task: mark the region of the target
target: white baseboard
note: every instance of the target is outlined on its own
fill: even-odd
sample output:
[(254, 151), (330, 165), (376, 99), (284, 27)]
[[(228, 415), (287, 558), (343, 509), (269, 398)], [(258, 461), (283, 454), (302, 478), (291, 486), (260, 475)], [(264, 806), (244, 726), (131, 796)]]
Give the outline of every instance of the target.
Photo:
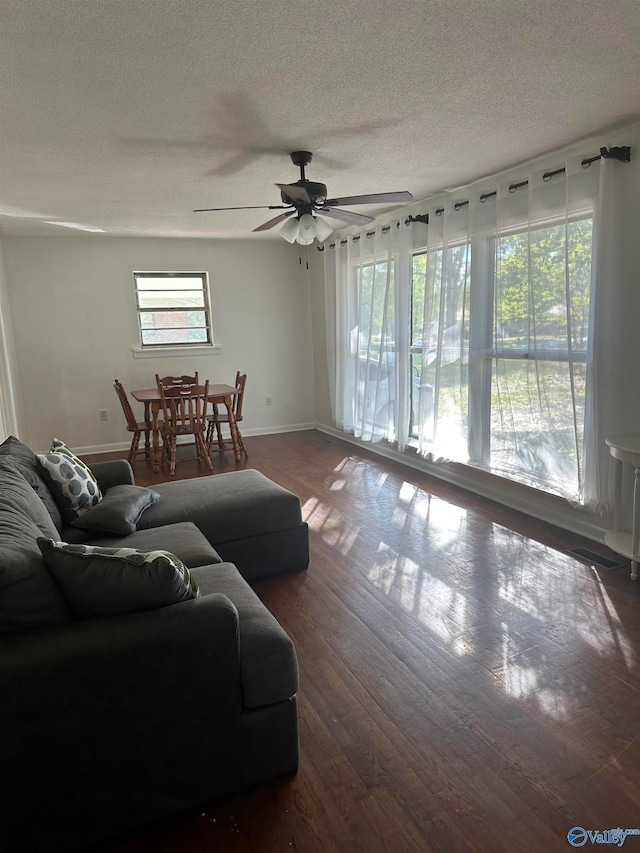
[[(316, 428), (315, 422), (311, 423), (286, 425), (263, 428), (241, 429), (243, 437), (276, 434), (314, 429)], [(110, 454), (116, 452), (121, 452), (128, 453), (131, 443), (130, 440), (125, 442), (119, 442), (110, 444), (83, 446), (85, 447), (74, 447), (73, 450), (78, 456), (87, 455)]]
[(316, 429), (316, 424), (314, 421), (313, 423), (297, 424), (282, 426), (276, 426), (264, 428), (246, 429), (242, 428), (241, 431), (243, 436), (254, 436), (275, 434)]
[(88, 455), (105, 454), (117, 452), (124, 452), (125, 456), (127, 454), (131, 445), (131, 440), (128, 441), (109, 444), (97, 445), (92, 445), (80, 447), (73, 447), (73, 452), (79, 456)]

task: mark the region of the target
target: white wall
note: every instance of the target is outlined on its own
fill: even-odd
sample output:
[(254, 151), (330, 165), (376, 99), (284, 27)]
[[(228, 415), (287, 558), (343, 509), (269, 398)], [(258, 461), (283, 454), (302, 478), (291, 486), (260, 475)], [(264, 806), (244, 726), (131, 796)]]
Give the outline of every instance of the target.
[[(47, 449), (54, 435), (78, 450), (122, 448), (129, 440), (112, 382), (118, 377), (127, 390), (155, 385), (154, 375), (198, 371), (204, 380), (233, 383), (238, 368), (248, 374), (244, 413), (243, 434), (271, 432), (315, 425), (314, 379), (308, 278), (298, 263), (297, 251), (283, 241), (233, 241), (118, 238), (83, 236), (53, 238), (5, 237), (1, 242), (15, 342), (17, 370), (24, 415), (21, 438), (36, 450)], [(209, 271), (215, 343), (222, 347), (219, 355), (135, 359), (132, 350), (139, 343), (132, 272), (136, 270), (205, 270)], [(99, 409), (108, 409), (109, 421), (99, 421)], [(265, 395), (272, 396), (272, 406), (265, 406)]]
[(20, 409), (19, 395), (13, 380), (17, 373), (16, 357), (8, 291), (4, 267), (2, 248), (0, 243), (0, 441), (19, 431), (18, 413)]
[(325, 253), (315, 251), (310, 261), (310, 273), (311, 305), (313, 321), (313, 338), (317, 420), (319, 424), (333, 425), (329, 385), (329, 369), (326, 336), (326, 323), (324, 273), (324, 263)]

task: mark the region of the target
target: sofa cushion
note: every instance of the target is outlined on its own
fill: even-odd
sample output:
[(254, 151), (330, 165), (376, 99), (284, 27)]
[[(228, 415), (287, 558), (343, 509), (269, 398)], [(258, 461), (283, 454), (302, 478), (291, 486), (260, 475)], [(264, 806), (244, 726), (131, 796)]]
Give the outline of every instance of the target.
[(192, 573), (199, 585), (202, 594), (223, 593), (232, 601), (238, 612), (239, 622), (241, 679), (243, 692), (243, 705), (249, 709), (280, 702), (296, 694), (298, 687), (298, 665), (294, 646), (288, 635), (231, 563), (221, 563), (213, 566), (195, 568)]
[(173, 554), (165, 550), (143, 551), (131, 548), (107, 548), (83, 544), (72, 545), (39, 536), (37, 541), (47, 566), (55, 578), (72, 610), (80, 618), (88, 619), (144, 611), (175, 604), (199, 597), (198, 584), (185, 564)]
[(142, 514), (148, 507), (160, 500), (160, 495), (152, 489), (133, 485), (117, 485), (110, 488), (99, 502), (73, 520), (72, 525), (81, 529), (123, 536), (133, 533)]
[(87, 538), (87, 532), (70, 526), (64, 527), (62, 533), (62, 540), (72, 544), (85, 543), (105, 547), (131, 547), (141, 550), (160, 550), (167, 549), (180, 558), (189, 568), (222, 562), (221, 558), (213, 547), (192, 522), (182, 522), (148, 530), (138, 530), (125, 537), (104, 536)]
[(0, 459), (0, 633), (48, 627), (70, 621), (72, 617), (60, 590), (44, 565), (37, 543), (38, 536), (58, 536), (57, 531), (53, 522), (41, 500), (18, 468), (9, 459)]
[(63, 522), (61, 513), (46, 481), (42, 476), (42, 471), (35, 454), (29, 447), (14, 436), (9, 436), (0, 446), (0, 458), (9, 458), (19, 469), (29, 484), (42, 500), (58, 531), (62, 530)]
[(81, 514), (87, 511), (101, 500), (102, 496), (97, 481), (90, 468), (61, 441), (54, 438), (49, 453), (35, 455), (41, 466), (63, 518), (66, 523), (71, 523)]
[(275, 483), (253, 468), (218, 474), (214, 476), (184, 480), (153, 486), (163, 498), (159, 503), (149, 508), (139, 522), (139, 529), (187, 520), (193, 521), (209, 540), (214, 544), (261, 535), (298, 526), (302, 521), (300, 501), (296, 495)]

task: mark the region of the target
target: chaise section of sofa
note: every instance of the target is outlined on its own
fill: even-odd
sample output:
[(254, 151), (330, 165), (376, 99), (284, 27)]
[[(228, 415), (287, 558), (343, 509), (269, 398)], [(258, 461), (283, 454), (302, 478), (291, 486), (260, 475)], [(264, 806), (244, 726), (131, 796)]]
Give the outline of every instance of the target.
[(234, 563), (245, 579), (253, 580), (270, 575), (287, 573), (305, 569), (309, 562), (308, 527), (302, 519), (300, 500), (296, 495), (272, 481), (256, 470), (248, 469), (153, 486), (162, 499), (146, 511), (139, 522), (138, 529), (142, 530), (188, 519), (194, 522), (224, 560)]

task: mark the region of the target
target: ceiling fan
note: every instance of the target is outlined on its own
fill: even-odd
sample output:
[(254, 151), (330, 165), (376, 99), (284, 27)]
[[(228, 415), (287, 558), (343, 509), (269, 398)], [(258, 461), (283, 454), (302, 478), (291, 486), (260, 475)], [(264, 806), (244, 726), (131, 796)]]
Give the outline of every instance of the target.
[(282, 204), (276, 205), (249, 206), (197, 209), (193, 212), (203, 212), (250, 209), (280, 209), (285, 211), (254, 229), (255, 232), (268, 230), (283, 222), (284, 224), (279, 233), (288, 241), (308, 245), (316, 238), (320, 241), (326, 239), (333, 230), (318, 214), (349, 224), (360, 225), (373, 221), (372, 217), (341, 209), (342, 205), (405, 203), (413, 201), (413, 195), (407, 191), (368, 194), (333, 198), (329, 198), (326, 184), (306, 180), (305, 169), (312, 160), (312, 153), (308, 151), (294, 151), (289, 154), (293, 163), (300, 168), (300, 179), (292, 184), (276, 184), (280, 190)]

